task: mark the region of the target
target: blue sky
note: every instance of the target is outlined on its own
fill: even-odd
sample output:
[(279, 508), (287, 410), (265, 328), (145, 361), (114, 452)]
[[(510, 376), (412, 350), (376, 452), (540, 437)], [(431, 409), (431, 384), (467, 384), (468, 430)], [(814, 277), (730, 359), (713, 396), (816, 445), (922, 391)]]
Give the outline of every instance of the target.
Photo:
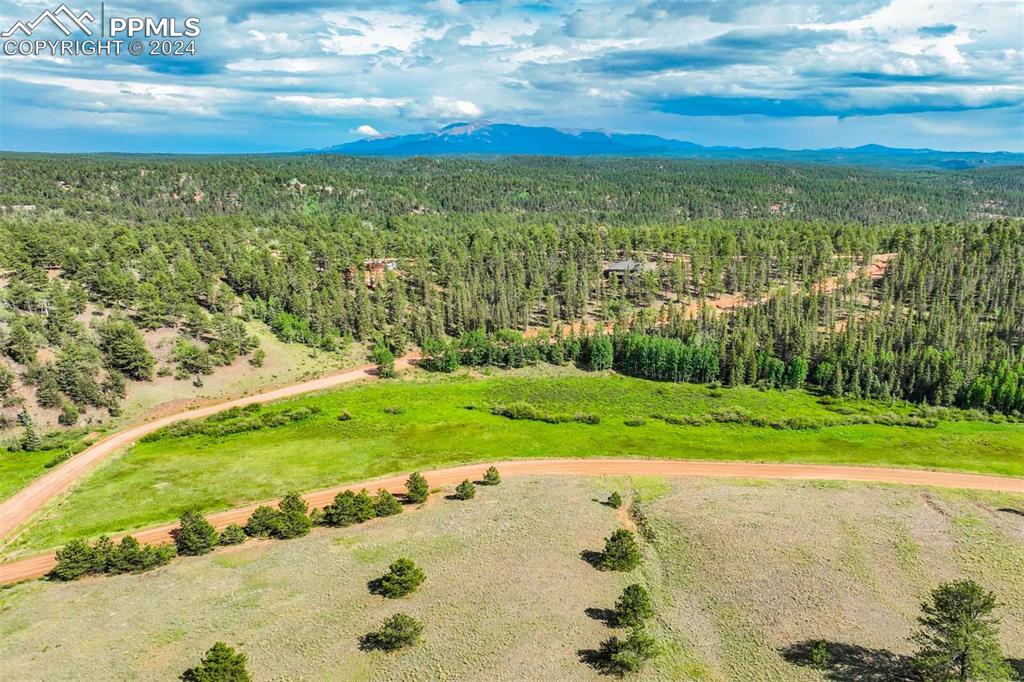
[[(490, 0), (365, 1), (275, 0), (124, 2), (106, 2), (107, 16), (199, 16), (203, 22), (195, 57), (0, 57), (0, 149), (49, 151), (260, 152), (324, 147), (370, 135), (421, 132), (455, 121), (479, 119), (523, 124), (650, 133), (707, 144), (801, 148), (879, 144), (959, 150), (1024, 150), (1024, 3), (1018, 1), (836, 0), (585, 0), (577, 2)], [(0, 0), (0, 32), (60, 2)], [(73, 1), (68, 6), (99, 15), (99, 3)]]

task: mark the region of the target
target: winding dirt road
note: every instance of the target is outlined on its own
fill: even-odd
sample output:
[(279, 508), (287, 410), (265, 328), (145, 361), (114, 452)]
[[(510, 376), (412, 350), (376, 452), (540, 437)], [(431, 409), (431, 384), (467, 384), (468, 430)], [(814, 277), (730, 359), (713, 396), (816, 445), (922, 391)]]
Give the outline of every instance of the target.
[[(702, 477), (853, 481), (983, 490), (1024, 494), (1024, 479), (962, 473), (852, 466), (632, 459), (576, 459), (520, 460), (471, 464), (423, 472), (431, 487), (451, 487), (467, 478), (480, 478), (488, 466), (497, 466), (503, 478), (548, 475), (603, 476), (650, 475), (672, 477)], [(303, 496), (312, 508), (322, 508), (343, 490), (365, 488), (372, 492), (382, 488), (395, 493), (404, 493), (407, 475), (403, 474), (314, 492)], [(49, 553), (0, 565), (0, 585), (41, 577), (55, 565), (55, 554)], [(276, 499), (212, 514), (207, 517), (218, 531), (231, 524), (243, 525), (256, 507), (262, 504), (276, 504)], [(174, 523), (132, 533), (141, 543), (161, 544), (172, 541), (171, 532), (178, 526)]]
[[(122, 448), (129, 446), (147, 434), (178, 421), (206, 417), (234, 407), (241, 407), (255, 403), (279, 400), (310, 392), (328, 389), (351, 382), (376, 377), (375, 365), (367, 365), (280, 388), (180, 412), (127, 428), (102, 439), (39, 478), (0, 504), (0, 540), (6, 539), (53, 498), (67, 491), (76, 482), (105, 459)], [(396, 360), (396, 369), (406, 368), (419, 359), (419, 354), (410, 354)]]

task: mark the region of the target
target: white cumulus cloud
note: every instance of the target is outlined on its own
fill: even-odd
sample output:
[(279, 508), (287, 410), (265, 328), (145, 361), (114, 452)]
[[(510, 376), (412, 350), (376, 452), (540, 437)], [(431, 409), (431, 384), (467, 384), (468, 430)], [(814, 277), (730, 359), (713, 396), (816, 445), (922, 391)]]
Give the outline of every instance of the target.
[(369, 137), (375, 137), (380, 136), (379, 131), (372, 126), (368, 124), (364, 124), (357, 127), (354, 131), (358, 134)]

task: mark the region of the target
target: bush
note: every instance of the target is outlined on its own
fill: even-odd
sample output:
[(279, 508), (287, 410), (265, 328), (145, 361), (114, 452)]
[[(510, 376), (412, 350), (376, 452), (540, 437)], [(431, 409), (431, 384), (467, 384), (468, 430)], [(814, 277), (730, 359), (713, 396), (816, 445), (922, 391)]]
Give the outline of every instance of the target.
[(826, 667), (832, 662), (832, 656), (829, 650), (827, 642), (823, 640), (818, 640), (811, 648), (808, 655), (810, 663), (817, 667)]
[(619, 529), (606, 539), (605, 547), (598, 562), (598, 567), (603, 570), (626, 571), (632, 570), (638, 566), (641, 560), (640, 550), (633, 533), (624, 529)]
[(419, 472), (415, 472), (407, 478), (406, 486), (407, 492), (406, 497), (409, 502), (414, 503), (422, 503), (426, 501), (429, 495), (429, 487), (425, 478)]
[(81, 540), (75, 540), (70, 542), (57, 552), (57, 564), (48, 576), (57, 580), (74, 580), (89, 574), (116, 574), (145, 571), (167, 563), (176, 555), (174, 545), (152, 546), (142, 546), (133, 536), (125, 536), (117, 546), (108, 537), (103, 536), (93, 545)]
[(483, 484), (491, 486), (501, 484), (501, 479), (500, 474), (495, 466), (490, 466), (486, 471), (482, 481)]
[(68, 427), (73, 426), (78, 422), (80, 414), (78, 409), (74, 404), (69, 402), (63, 405), (61, 413), (58, 417), (58, 422), (60, 425)]
[(362, 643), (364, 648), (392, 651), (416, 644), (422, 635), (423, 627), (421, 622), (414, 618), (402, 613), (397, 613), (386, 620), (378, 631), (368, 634), (363, 638)]
[(637, 427), (645, 425), (646, 423), (645, 419), (641, 418), (633, 418), (624, 420), (624, 425), (630, 427)]
[(635, 627), (641, 625), (648, 618), (652, 617), (654, 613), (652, 601), (646, 588), (639, 584), (633, 584), (626, 586), (615, 605), (615, 624), (622, 627)]
[(289, 492), (281, 501), (279, 505), (279, 517), (277, 531), (274, 536), (280, 539), (290, 539), (303, 536), (309, 533), (312, 526), (312, 520), (308, 514), (308, 505), (302, 497), (296, 492)]
[(372, 592), (389, 598), (399, 598), (407, 595), (415, 591), (425, 579), (424, 572), (412, 560), (405, 558), (399, 558), (389, 566), (389, 571), (376, 580), (372, 581), (370, 587)]
[(630, 635), (623, 640), (613, 636), (601, 644), (599, 655), (601, 667), (609, 672), (620, 675), (629, 672), (637, 672), (642, 668), (645, 662), (657, 655), (658, 651), (657, 642), (641, 628), (634, 628)]
[(185, 511), (180, 518), (180, 525), (174, 534), (174, 539), (179, 555), (202, 555), (211, 551), (218, 541), (218, 534), (212, 525), (197, 511)]
[(324, 524), (342, 527), (364, 522), (378, 515), (373, 499), (363, 489), (357, 494), (349, 489), (340, 493), (335, 497), (334, 502), (324, 508), (323, 520)]
[(106, 563), (106, 572), (110, 574), (133, 573), (142, 572), (168, 563), (176, 554), (174, 545), (153, 546), (149, 545), (142, 546), (133, 536), (125, 536), (110, 554)]
[(374, 501), (374, 509), (377, 517), (385, 517), (398, 514), (402, 512), (402, 507), (400, 502), (388, 490), (380, 489), (377, 493), (376, 499)]
[(383, 408), (383, 412), (390, 415), (400, 415), (404, 413), (404, 408), (397, 405), (393, 405)]
[(469, 500), (475, 496), (475, 485), (468, 479), (466, 479), (456, 487), (454, 495), (456, 499), (463, 500)]
[(257, 508), (249, 518), (243, 532), (250, 537), (264, 538), (276, 535), (280, 526), (280, 511), (264, 505)]
[(348, 421), (353, 418), (351, 414), (348, 410), (343, 410), (337, 417), (337, 421)]
[(95, 549), (86, 540), (72, 540), (56, 552), (56, 565), (48, 575), (53, 579), (63, 581), (75, 580), (86, 575), (103, 572), (105, 568), (105, 558), (101, 557)]
[(198, 666), (186, 670), (180, 677), (181, 682), (249, 682), (251, 678), (247, 670), (247, 659), (246, 655), (221, 642), (216, 642), (206, 653)]
[(244, 529), (240, 526), (236, 524), (231, 524), (224, 529), (220, 534), (219, 539), (219, 544), (223, 546), (240, 544), (244, 542), (247, 536)]

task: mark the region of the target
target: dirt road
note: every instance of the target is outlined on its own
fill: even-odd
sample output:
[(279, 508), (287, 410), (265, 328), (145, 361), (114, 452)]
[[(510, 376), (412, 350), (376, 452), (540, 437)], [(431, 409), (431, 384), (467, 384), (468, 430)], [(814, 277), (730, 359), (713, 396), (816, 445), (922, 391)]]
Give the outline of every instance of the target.
[[(1024, 494), (1024, 479), (962, 473), (848, 466), (696, 461), (624, 459), (553, 459), (549, 460), (520, 460), (466, 465), (423, 472), (431, 487), (451, 487), (467, 478), (479, 479), (488, 466), (495, 465), (503, 477), (551, 475), (602, 476), (650, 475), (672, 477), (706, 477), (871, 482), (983, 490)], [(0, 565), (0, 585), (41, 577), (55, 565), (55, 556), (51, 553)], [(336, 494), (344, 490), (365, 488), (372, 492), (382, 488), (402, 494), (407, 475), (403, 474), (314, 492), (304, 496), (311, 507), (320, 508), (332, 501)], [(219, 530), (230, 524), (243, 525), (258, 504), (276, 504), (276, 500), (211, 514), (207, 518)], [(170, 542), (175, 523), (132, 533), (141, 543), (155, 544)]]
[[(0, 504), (0, 539), (5, 539), (53, 498), (68, 490), (73, 484), (113, 453), (132, 444), (142, 437), (160, 428), (181, 420), (205, 417), (231, 408), (292, 397), (300, 394), (331, 388), (363, 379), (376, 378), (375, 366), (367, 365), (284, 387), (185, 411), (163, 417), (119, 431), (99, 441), (42, 476)], [(410, 354), (396, 360), (396, 369), (404, 369), (417, 360), (419, 354)]]

